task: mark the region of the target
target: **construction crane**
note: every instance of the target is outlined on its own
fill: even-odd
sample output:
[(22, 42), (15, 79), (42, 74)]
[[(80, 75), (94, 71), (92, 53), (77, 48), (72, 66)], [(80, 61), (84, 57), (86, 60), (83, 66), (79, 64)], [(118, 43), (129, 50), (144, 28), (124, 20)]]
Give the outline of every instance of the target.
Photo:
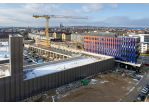
[(46, 18), (46, 48), (49, 48), (49, 31), (48, 27), (49, 23), (48, 22), (50, 18), (66, 18), (79, 19), (88, 19), (88, 16), (84, 17), (76, 17), (70, 16), (56, 15), (45, 15), (41, 16), (35, 15), (33, 13), (33, 17), (37, 18), (42, 17)]

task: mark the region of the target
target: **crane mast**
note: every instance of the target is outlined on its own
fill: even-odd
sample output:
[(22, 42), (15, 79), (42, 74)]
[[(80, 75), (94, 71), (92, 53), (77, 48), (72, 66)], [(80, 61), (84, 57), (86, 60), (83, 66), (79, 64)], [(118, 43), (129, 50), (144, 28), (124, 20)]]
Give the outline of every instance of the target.
[(46, 19), (46, 48), (49, 48), (49, 27), (48, 29), (49, 23), (49, 19), (52, 18), (66, 18), (79, 19), (88, 19), (88, 16), (84, 17), (76, 17), (70, 16), (56, 15), (42, 15), (44, 16), (33, 15), (33, 17), (37, 18), (41, 17), (45, 17)]

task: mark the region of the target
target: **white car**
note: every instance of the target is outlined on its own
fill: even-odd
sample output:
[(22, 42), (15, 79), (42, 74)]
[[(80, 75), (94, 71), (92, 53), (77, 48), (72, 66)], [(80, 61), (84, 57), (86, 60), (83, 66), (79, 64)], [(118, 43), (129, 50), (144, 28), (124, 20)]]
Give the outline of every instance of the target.
[(147, 94), (148, 92), (148, 88), (144, 87), (142, 90), (142, 93)]

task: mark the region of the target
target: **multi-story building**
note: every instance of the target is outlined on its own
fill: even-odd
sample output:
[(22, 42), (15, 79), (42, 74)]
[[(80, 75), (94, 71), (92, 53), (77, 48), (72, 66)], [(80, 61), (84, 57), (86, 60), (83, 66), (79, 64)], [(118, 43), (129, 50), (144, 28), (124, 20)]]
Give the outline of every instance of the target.
[(128, 36), (133, 37), (140, 37), (140, 42), (149, 42), (149, 34), (131, 34)]
[(148, 47), (147, 47), (149, 43), (149, 34), (132, 34), (128, 36), (135, 37), (140, 37), (140, 43), (141, 41), (140, 46), (140, 53), (145, 53), (147, 51)]
[(148, 53), (149, 51), (149, 42), (141, 42), (140, 45), (140, 53)]
[(137, 59), (140, 53), (139, 52), (139, 48), (140, 38), (138, 37), (131, 37), (121, 36), (109, 35), (111, 34), (104, 36), (99, 35), (101, 34), (95, 35), (91, 35), (91, 34), (89, 35), (84, 35), (84, 50), (88, 52), (91, 52), (100, 54), (107, 55), (115, 57), (116, 60), (120, 60), (126, 62), (137, 63)]
[(72, 42), (76, 42), (82, 44), (84, 44), (84, 39), (83, 38), (84, 34), (71, 34), (71, 40)]

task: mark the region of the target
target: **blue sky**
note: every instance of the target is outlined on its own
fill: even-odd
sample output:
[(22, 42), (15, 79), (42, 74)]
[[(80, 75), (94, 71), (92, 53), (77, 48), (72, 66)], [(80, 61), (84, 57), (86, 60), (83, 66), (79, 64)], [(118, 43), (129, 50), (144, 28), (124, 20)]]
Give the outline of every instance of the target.
[(64, 26), (77, 26), (79, 25), (84, 26), (88, 25), (93, 26), (117, 27), (149, 27), (149, 12), (148, 14), (149, 7), (149, 3), (0, 3), (0, 18), (1, 16), (0, 22), (0, 26), (45, 26), (45, 19), (43, 18), (36, 18), (32, 17), (33, 14), (38, 15), (59, 15), (72, 16), (76, 16), (83, 17), (88, 16), (88, 19), (50, 19), (49, 22), (49, 26), (59, 26), (60, 23), (63, 23)]

